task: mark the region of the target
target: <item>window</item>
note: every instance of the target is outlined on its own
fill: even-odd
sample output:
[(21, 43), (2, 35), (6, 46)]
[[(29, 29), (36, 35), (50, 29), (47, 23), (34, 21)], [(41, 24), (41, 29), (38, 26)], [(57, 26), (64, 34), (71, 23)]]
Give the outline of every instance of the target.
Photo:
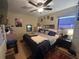
[(60, 17), (59, 20), (58, 25), (59, 29), (64, 28), (74, 28), (75, 24), (76, 18), (75, 16), (69, 16), (65, 17)]

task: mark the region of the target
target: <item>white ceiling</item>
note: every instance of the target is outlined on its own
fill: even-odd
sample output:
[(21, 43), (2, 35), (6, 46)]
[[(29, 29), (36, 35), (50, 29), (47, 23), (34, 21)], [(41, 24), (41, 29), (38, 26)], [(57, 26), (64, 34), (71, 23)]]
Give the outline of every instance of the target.
[[(30, 14), (37, 16), (42, 16), (52, 12), (52, 13), (55, 12), (68, 8), (73, 7), (71, 6), (76, 6), (78, 2), (78, 0), (54, 0), (50, 3), (49, 4), (52, 9), (53, 7), (53, 10), (51, 11), (45, 11), (40, 14), (40, 13), (36, 11), (34, 12), (30, 12), (28, 11), (35, 10), (37, 8), (32, 5), (28, 3), (28, 0), (8, 0), (8, 10), (10, 11), (17, 12), (25, 14), (29, 13)], [(30, 0), (33, 1), (35, 3), (37, 3), (41, 1), (44, 3), (46, 0)], [(24, 6), (25, 6), (25, 8), (21, 8)]]

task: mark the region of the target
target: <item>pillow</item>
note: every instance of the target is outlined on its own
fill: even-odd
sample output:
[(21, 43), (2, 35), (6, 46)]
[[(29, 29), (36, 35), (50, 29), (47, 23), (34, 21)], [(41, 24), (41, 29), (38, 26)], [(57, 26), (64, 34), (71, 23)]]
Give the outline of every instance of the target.
[(43, 29), (39, 29), (38, 32), (43, 33), (44, 33), (44, 30)]
[(53, 31), (49, 31), (48, 35), (53, 36), (57, 35), (55, 34), (57, 33)]
[(43, 31), (46, 32), (44, 33), (48, 35), (49, 31), (47, 30)]

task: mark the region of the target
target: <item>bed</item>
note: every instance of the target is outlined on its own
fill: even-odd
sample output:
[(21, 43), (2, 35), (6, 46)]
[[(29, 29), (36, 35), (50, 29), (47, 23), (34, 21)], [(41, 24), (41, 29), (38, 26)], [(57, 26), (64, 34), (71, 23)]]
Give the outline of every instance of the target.
[(59, 35), (56, 34), (55, 36), (51, 36), (43, 33), (37, 33), (37, 34), (40, 40), (41, 37), (44, 37), (41, 39), (46, 40), (48, 40), (51, 46), (52, 45), (56, 42), (56, 41), (59, 36)]
[[(43, 38), (45, 37), (35, 36), (32, 37), (27, 34), (24, 34), (23, 37), (23, 39), (26, 45), (30, 48), (32, 52), (35, 52), (37, 49), (42, 47), (43, 46), (48, 46), (46, 48), (48, 49), (50, 46), (50, 42), (47, 40)], [(41, 40), (38, 41), (39, 37)]]
[(58, 35), (53, 36), (47, 35), (43, 33), (35, 33), (35, 35), (24, 34), (23, 37), (23, 39), (26, 45), (27, 46), (31, 49), (32, 53), (32, 57), (35, 59), (37, 59), (39, 56), (39, 59), (42, 59), (43, 55), (47, 52), (48, 52), (49, 48), (50, 50), (51, 45), (53, 45), (58, 37)]
[[(38, 46), (39, 47), (39, 46), (41, 47), (42, 46), (44, 45), (49, 45), (50, 47), (52, 45), (55, 43), (56, 40), (58, 38), (58, 35), (55, 35), (55, 36), (50, 36), (50, 35), (47, 35), (43, 33), (36, 33), (35, 35), (24, 34), (23, 39), (25, 42), (30, 48), (32, 51), (36, 50)], [(40, 46), (40, 45), (42, 45)]]

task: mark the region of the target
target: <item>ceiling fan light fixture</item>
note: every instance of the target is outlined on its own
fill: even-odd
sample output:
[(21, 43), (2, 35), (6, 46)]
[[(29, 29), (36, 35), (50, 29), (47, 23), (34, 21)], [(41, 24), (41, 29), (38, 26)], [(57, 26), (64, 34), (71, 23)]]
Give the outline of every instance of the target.
[(45, 11), (44, 10), (43, 8), (40, 8), (36, 11), (41, 12)]

